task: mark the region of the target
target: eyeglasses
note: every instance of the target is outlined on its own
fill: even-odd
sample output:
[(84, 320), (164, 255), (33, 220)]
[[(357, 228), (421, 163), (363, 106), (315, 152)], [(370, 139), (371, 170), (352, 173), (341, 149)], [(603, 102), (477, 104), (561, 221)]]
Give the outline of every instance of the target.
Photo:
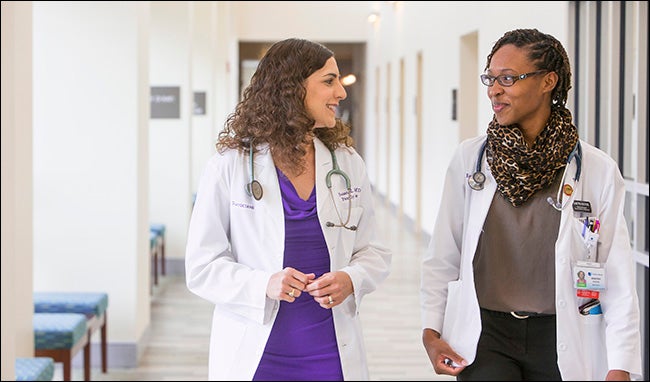
[(549, 70), (539, 70), (532, 72), (526, 73), (519, 75), (500, 75), (495, 77), (485, 74), (480, 75), (480, 79), (483, 84), (489, 87), (493, 86), (495, 79), (502, 87), (509, 87), (515, 84), (518, 80), (522, 80), (534, 75), (546, 72)]

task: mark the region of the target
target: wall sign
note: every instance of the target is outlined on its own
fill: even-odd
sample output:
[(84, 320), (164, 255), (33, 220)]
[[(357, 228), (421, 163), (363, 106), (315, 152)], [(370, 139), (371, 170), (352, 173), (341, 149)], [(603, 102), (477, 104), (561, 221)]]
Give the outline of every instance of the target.
[(456, 121), (457, 119), (457, 89), (452, 89), (452, 102), (451, 117), (452, 121)]
[(151, 106), (150, 111), (150, 118), (154, 119), (161, 118), (180, 118), (180, 87), (163, 87), (151, 86), (150, 103)]
[(206, 113), (206, 92), (194, 92), (194, 96), (193, 113), (195, 115), (205, 115)]

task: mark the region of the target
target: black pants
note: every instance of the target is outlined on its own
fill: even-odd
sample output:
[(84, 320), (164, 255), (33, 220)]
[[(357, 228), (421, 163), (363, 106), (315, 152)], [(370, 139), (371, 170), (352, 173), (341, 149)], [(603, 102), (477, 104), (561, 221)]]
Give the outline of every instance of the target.
[(485, 381), (489, 380), (502, 381), (512, 380), (516, 381), (533, 380), (548, 381), (555, 380), (560, 381), (561, 377), (557, 364), (556, 337), (556, 316), (532, 316), (526, 319), (520, 319), (513, 317), (510, 313), (498, 312), (481, 309), (482, 331), (479, 339), (476, 358), (474, 362), (463, 370), (457, 377), (457, 381)]

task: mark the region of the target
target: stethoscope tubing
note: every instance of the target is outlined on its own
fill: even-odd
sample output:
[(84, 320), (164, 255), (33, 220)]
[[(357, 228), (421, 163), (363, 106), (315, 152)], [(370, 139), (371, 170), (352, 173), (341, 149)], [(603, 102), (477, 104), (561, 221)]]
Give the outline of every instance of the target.
[[(328, 221), (325, 226), (332, 227), (342, 227), (353, 231), (357, 229), (357, 226), (347, 226), (351, 217), (352, 202), (351, 201), (352, 197), (351, 182), (349, 176), (339, 167), (334, 150), (329, 150), (332, 158), (332, 169), (328, 171), (325, 178), (326, 184), (336, 212), (340, 222), (340, 224), (336, 224)], [(348, 207), (347, 216), (344, 222), (334, 200), (334, 196), (332, 190), (332, 181), (331, 179), (333, 175), (340, 175), (344, 180), (347, 192), (348, 192)], [(253, 197), (257, 201), (261, 200), (263, 193), (263, 189), (261, 183), (254, 178), (254, 162), (253, 157), (254, 155), (252, 139), (249, 144), (249, 183), (246, 184), (245, 188), (248, 195)]]
[(249, 143), (249, 158), (250, 172), (249, 176), (251, 181), (246, 185), (246, 191), (249, 196), (253, 196), (257, 201), (261, 200), (263, 193), (263, 189), (259, 181), (255, 180), (254, 176), (253, 151), (253, 140), (251, 139)]

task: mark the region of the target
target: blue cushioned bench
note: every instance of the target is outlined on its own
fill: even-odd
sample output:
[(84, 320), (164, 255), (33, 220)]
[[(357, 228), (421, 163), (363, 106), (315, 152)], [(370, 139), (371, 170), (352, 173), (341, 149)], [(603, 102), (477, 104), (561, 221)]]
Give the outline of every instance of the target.
[(156, 242), (160, 251), (161, 274), (164, 276), (166, 273), (165, 249), (166, 245), (166, 227), (164, 224), (152, 223), (150, 225), (150, 232), (154, 233), (157, 237)]
[(90, 342), (88, 337), (87, 322), (86, 315), (79, 313), (34, 313), (33, 322), (35, 345), (35, 357), (51, 357), (55, 362), (63, 362), (63, 380), (67, 381), (71, 381), (71, 367), (74, 356), (83, 348), (84, 350), (84, 381), (90, 381)]
[(153, 279), (151, 285), (150, 293), (153, 294), (154, 286), (158, 284), (158, 254), (157, 239), (158, 237), (156, 233), (150, 230), (150, 242), (149, 240), (150, 248), (150, 255), (152, 256), (153, 268)]
[(16, 381), (51, 381), (54, 373), (54, 360), (50, 357), (20, 357), (15, 359), (15, 367)]
[(84, 314), (87, 320), (88, 334), (88, 340), (90, 343), (93, 333), (98, 330), (101, 330), (101, 362), (102, 372), (107, 373), (107, 316), (108, 294), (101, 292), (33, 292), (34, 310), (37, 313), (77, 313)]

